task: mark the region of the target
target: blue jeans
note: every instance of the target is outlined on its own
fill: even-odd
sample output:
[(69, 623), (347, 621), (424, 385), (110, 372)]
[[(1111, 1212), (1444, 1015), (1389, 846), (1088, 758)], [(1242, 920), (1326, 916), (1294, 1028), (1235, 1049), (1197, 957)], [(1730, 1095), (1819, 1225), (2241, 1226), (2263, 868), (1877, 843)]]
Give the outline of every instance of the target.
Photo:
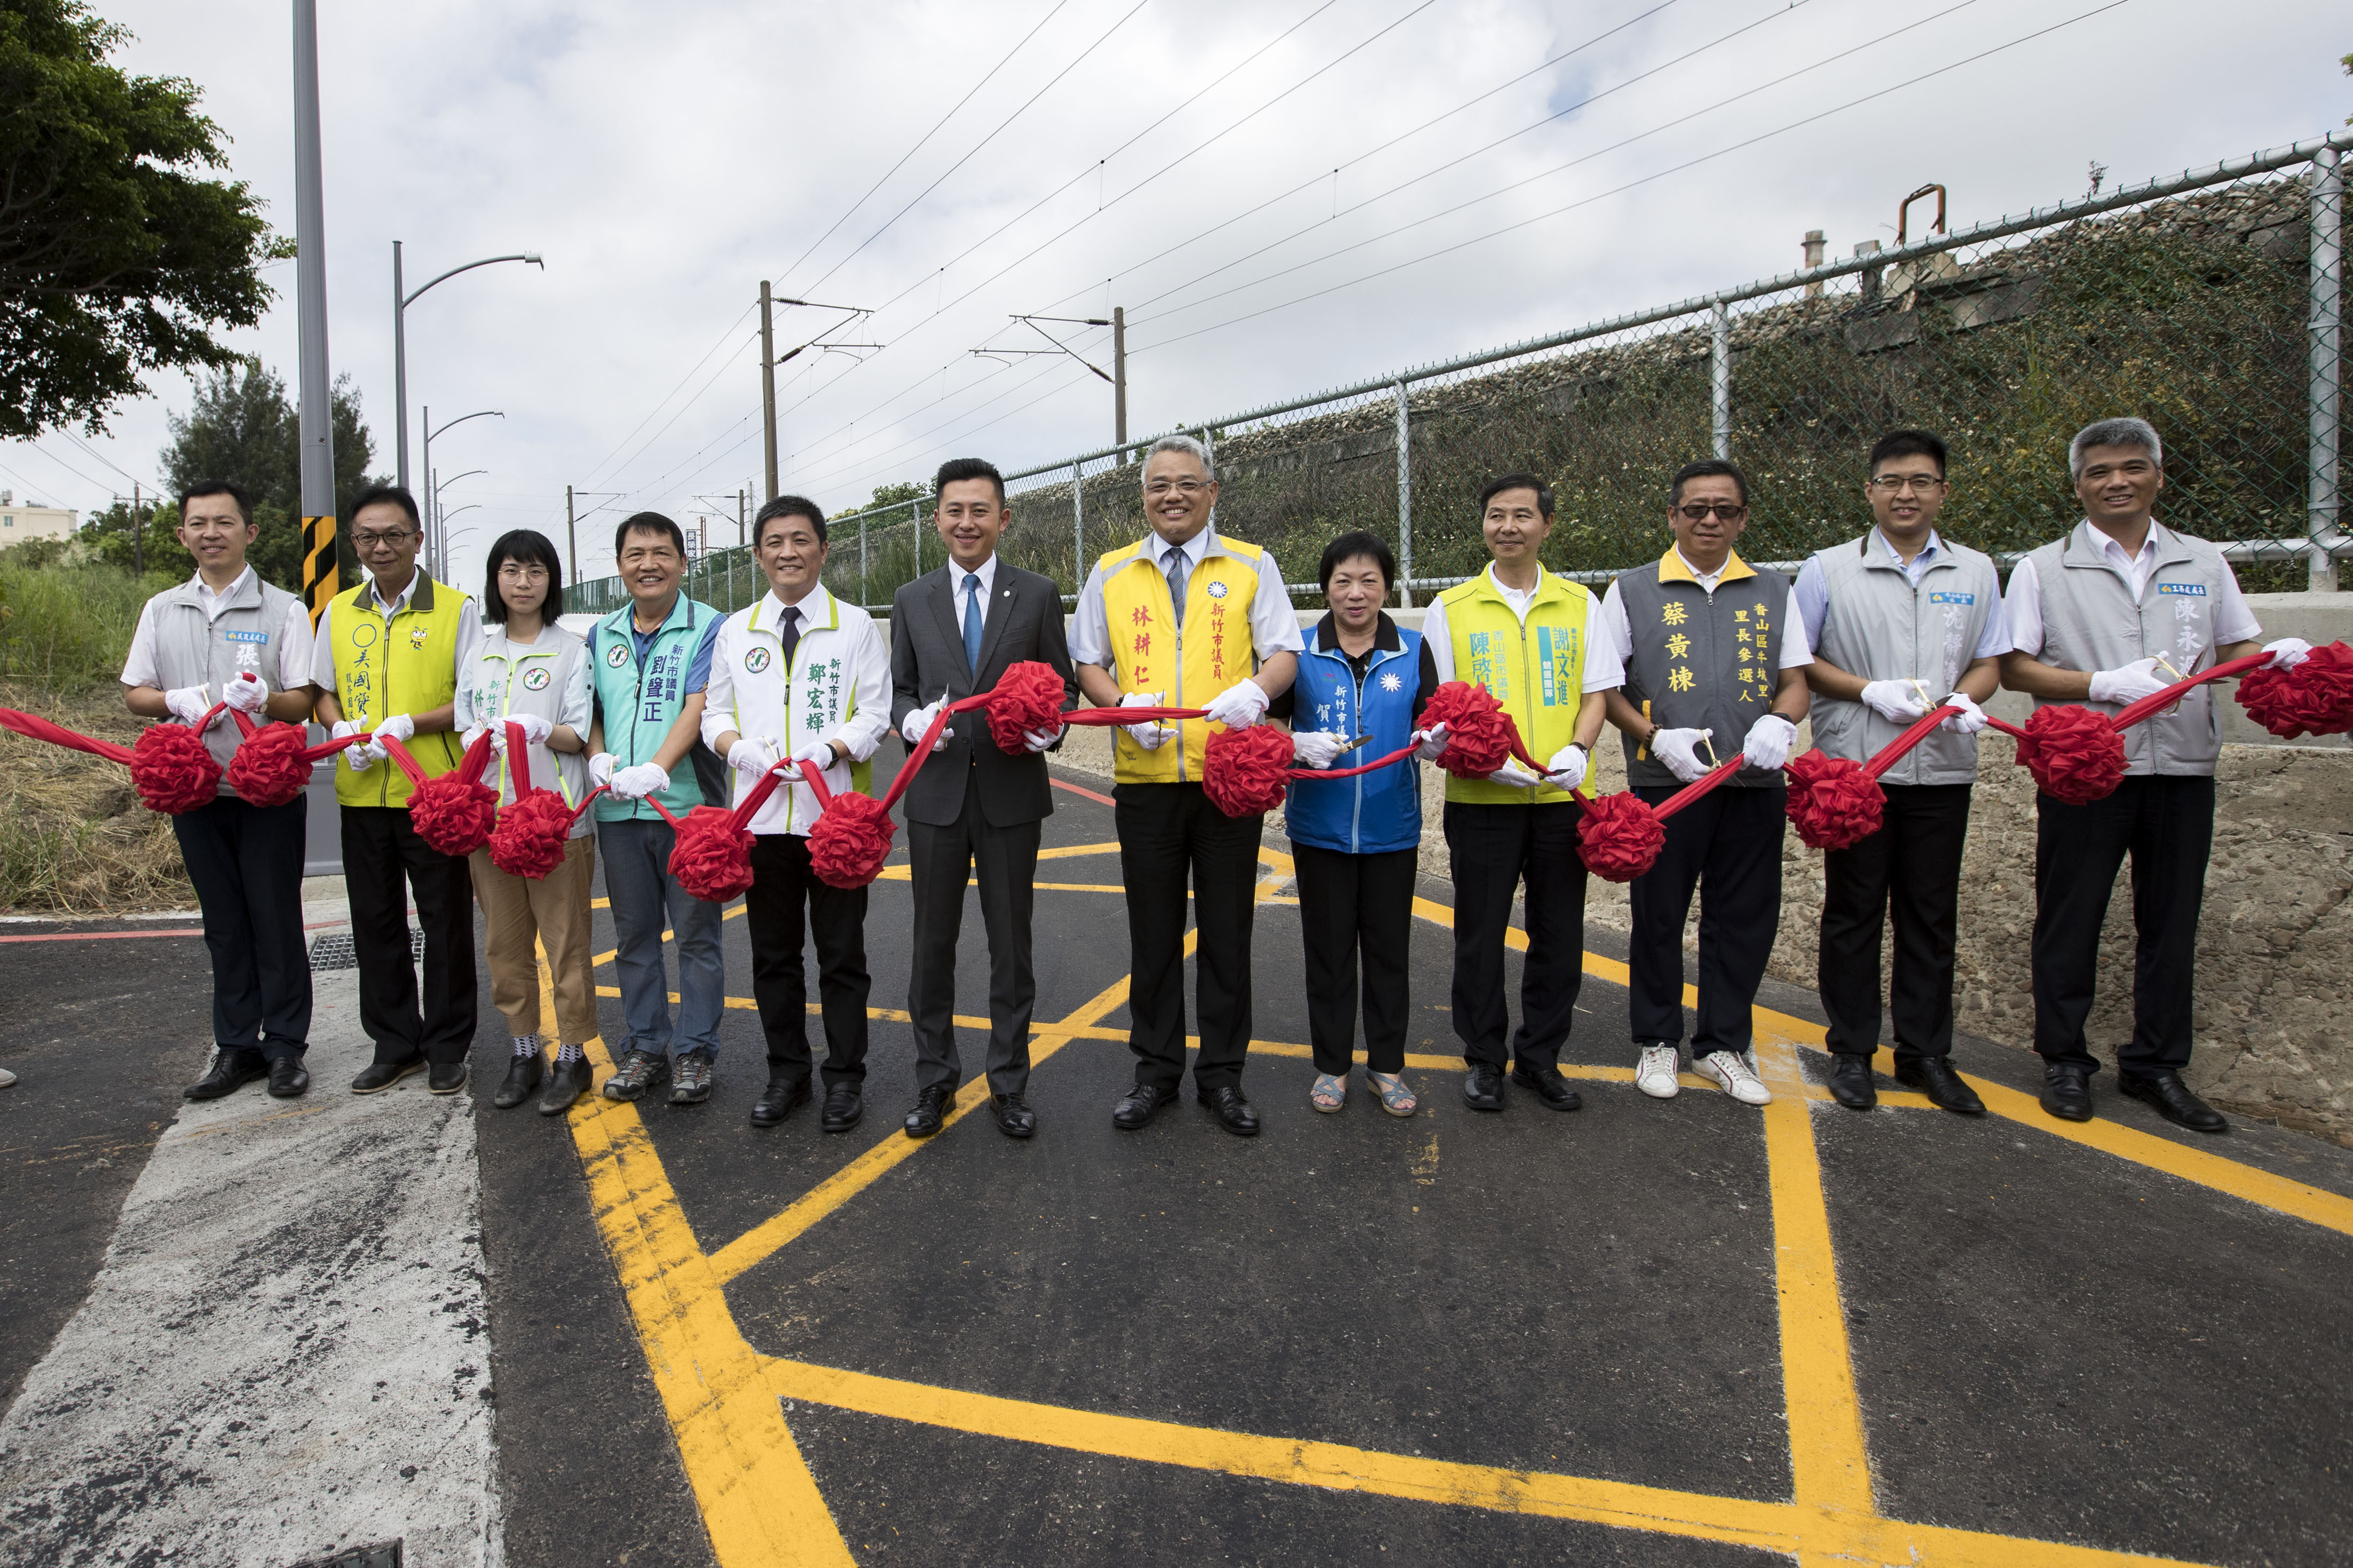
[(672, 930), (678, 951), (680, 1009), (677, 1050), (717, 1053), (724, 989), (721, 939), (722, 907), (693, 898), (668, 873), (675, 830), (660, 820), (599, 821), (596, 828), (617, 946), (616, 963), (627, 1033), (620, 1048), (663, 1056), (672, 1045), (661, 937), (666, 925)]

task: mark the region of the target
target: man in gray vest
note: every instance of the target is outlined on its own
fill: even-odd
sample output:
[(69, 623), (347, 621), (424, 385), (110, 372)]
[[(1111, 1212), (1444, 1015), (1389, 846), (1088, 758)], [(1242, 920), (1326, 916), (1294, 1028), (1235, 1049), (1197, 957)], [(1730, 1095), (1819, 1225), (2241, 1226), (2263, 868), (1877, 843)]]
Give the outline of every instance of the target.
[(1815, 658), (1808, 669), (1814, 744), (1828, 756), (1864, 763), (1936, 706), (1961, 709), (1881, 777), (1886, 803), (1882, 829), (1843, 849), (1828, 851), (1818, 952), (1818, 988), (1829, 1022), (1831, 1096), (1849, 1109), (1870, 1110), (1877, 1101), (1871, 1067), (1882, 1026), (1881, 942), (1892, 909), (1895, 1077), (1948, 1111), (1981, 1115), (1984, 1104), (1949, 1064), (1958, 889), (1983, 710), (1999, 679), (1998, 657), (2010, 648), (1995, 565), (1988, 556), (1940, 536), (1934, 525), (1948, 492), (1946, 443), (1926, 431), (1894, 430), (1872, 447), (1865, 494), (1877, 525), (1861, 538), (1816, 552), (1799, 573), (1792, 596)]
[[(2220, 725), (2211, 685), (2125, 731), (2126, 775), (2113, 795), (2082, 805), (2039, 796), (2035, 910), (2031, 952), (2035, 1049), (2046, 1059), (2042, 1108), (2058, 1119), (2083, 1121), (2094, 1115), (2089, 1079), (2100, 1065), (2086, 1048), (2084, 1025), (2094, 999), (2100, 931), (2119, 868), (2130, 856), (2137, 941), (2133, 1037), (2117, 1050), (2120, 1089), (2182, 1128), (2221, 1133), (2228, 1123), (2181, 1080), (2192, 1049), (2192, 974), (2204, 878), (2211, 845)], [(2014, 650), (2001, 658), (2001, 684), (2047, 703), (2080, 703), (2107, 714), (2215, 663), (2255, 651), (2260, 631), (2219, 548), (2154, 521), (2152, 505), (2163, 488), (2162, 449), (2156, 429), (2139, 418), (2108, 418), (2085, 426), (2072, 441), (2069, 463), (2084, 519), (2063, 538), (2031, 552), (2013, 571), (2006, 603)], [(2309, 645), (2291, 637), (2267, 646), (2276, 666), (2293, 666), (2309, 653)]]
[(1668, 521), (1675, 542), (1660, 562), (1620, 574), (1605, 595), (1597, 638), (1609, 637), (1625, 668), (1625, 685), (1606, 698), (1609, 721), (1622, 731), (1630, 786), (1654, 805), (1708, 772), (1716, 758), (1746, 757), (1733, 779), (1665, 823), (1665, 846), (1651, 870), (1631, 883), (1630, 1012), (1637, 1054), (1637, 1087), (1654, 1099), (1674, 1098), (1683, 1026), (1683, 935), (1694, 890), (1704, 884), (1699, 931), (1699, 1003), (1692, 1048), (1693, 1068), (1744, 1104), (1764, 1106), (1772, 1098), (1755, 1070), (1750, 1011), (1778, 928), (1787, 785), (1781, 771), (1810, 702), (1803, 669), (1812, 659), (1803, 628), (1788, 616), (1788, 581), (1775, 572), (1752, 568), (1733, 550), (1749, 515), (1746, 477), (1728, 460), (1688, 463), (1672, 480)]
[[(306, 844), (304, 797), (269, 808), (249, 805), (225, 779), (214, 802), (171, 819), (201, 910), (205, 937), (213, 962), (216, 1054), (208, 1073), (184, 1092), (189, 1100), (214, 1100), (266, 1075), (269, 1094), (287, 1099), (304, 1093), (310, 1081), (303, 1062), (313, 1000), (300, 898)], [(153, 597), (142, 610), (121, 679), (131, 712), (195, 725), (220, 701), (259, 719), (302, 721), (311, 715), (311, 623), (299, 598), (260, 580), (245, 557), (259, 533), (245, 490), (226, 480), (200, 480), (182, 494), (177, 537), (197, 563), (191, 581)], [(226, 765), (242, 731), (225, 714), (204, 732), (210, 754)]]

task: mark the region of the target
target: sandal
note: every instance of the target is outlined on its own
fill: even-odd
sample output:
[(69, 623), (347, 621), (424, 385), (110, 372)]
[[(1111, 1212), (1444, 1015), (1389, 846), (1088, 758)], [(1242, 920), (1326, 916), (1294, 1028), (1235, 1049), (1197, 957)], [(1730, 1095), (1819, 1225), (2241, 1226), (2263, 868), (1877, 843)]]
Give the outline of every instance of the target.
[(1337, 1112), (1344, 1107), (1346, 1087), (1345, 1079), (1335, 1075), (1319, 1074), (1311, 1088), (1311, 1104), (1316, 1111), (1326, 1113)]
[(1367, 1070), (1367, 1078), (1370, 1085), (1379, 1098), (1382, 1109), (1389, 1114), (1401, 1118), (1413, 1116), (1418, 1111), (1418, 1099), (1398, 1074), (1383, 1074)]

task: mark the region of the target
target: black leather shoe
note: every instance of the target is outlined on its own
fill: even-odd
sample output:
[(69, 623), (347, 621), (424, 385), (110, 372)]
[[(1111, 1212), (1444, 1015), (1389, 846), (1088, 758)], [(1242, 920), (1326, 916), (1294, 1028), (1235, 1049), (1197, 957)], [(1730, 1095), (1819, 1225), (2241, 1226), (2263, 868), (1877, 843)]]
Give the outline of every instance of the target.
[(362, 1070), (352, 1081), (351, 1091), (356, 1094), (369, 1094), (387, 1090), (406, 1077), (425, 1069), (427, 1064), (420, 1054), (405, 1061), (389, 1063), (377, 1062)]
[(430, 1064), (427, 1075), (427, 1087), (430, 1092), (438, 1095), (454, 1094), (466, 1086), (470, 1077), (470, 1062), (464, 1059), (454, 1062)]
[(845, 1132), (854, 1128), (862, 1118), (863, 1107), (860, 1089), (856, 1083), (844, 1083), (828, 1088), (821, 1106), (821, 1128), (828, 1132)]
[(1009, 1137), (1025, 1140), (1033, 1136), (1037, 1128), (1037, 1117), (1021, 1094), (993, 1095), (992, 1103), (996, 1121), (1001, 1131)]
[(1827, 1086), (1837, 1103), (1851, 1110), (1868, 1110), (1876, 1106), (1876, 1092), (1870, 1058), (1852, 1053), (1833, 1053)]
[(2229, 1128), (2226, 1119), (2186, 1087), (2178, 1072), (2169, 1070), (2147, 1076), (2119, 1072), (2118, 1089), (2123, 1094), (2152, 1105), (2166, 1121), (2184, 1129), (2210, 1134), (2225, 1132)]
[(268, 1070), (269, 1080), (268, 1092), (273, 1097), (282, 1099), (297, 1098), (304, 1094), (310, 1086), (310, 1077), (301, 1058), (296, 1057), (282, 1057), (270, 1059)]
[(1213, 1110), (1224, 1130), (1240, 1136), (1255, 1136), (1260, 1131), (1260, 1119), (1237, 1085), (1199, 1091), (1198, 1102)]
[(1502, 1073), (1499, 1068), (1488, 1064), (1472, 1064), (1467, 1070), (1461, 1092), (1465, 1104), (1475, 1110), (1494, 1112), (1504, 1110)]
[(218, 1048), (207, 1073), (195, 1083), (184, 1089), (185, 1099), (199, 1101), (222, 1098), (248, 1083), (268, 1076), (269, 1067), (259, 1052), (240, 1047)]
[(1894, 1075), (1900, 1083), (1923, 1092), (1935, 1106), (1960, 1115), (1982, 1115), (1986, 1109), (1981, 1100), (1945, 1058), (1937, 1057), (1909, 1061), (1898, 1059)]
[(790, 1111), (812, 1100), (812, 1089), (807, 1078), (776, 1079), (773, 1077), (751, 1109), (750, 1121), (754, 1126), (772, 1126), (783, 1121)]
[(512, 1056), (503, 1079), (493, 1098), (493, 1104), (500, 1109), (512, 1109), (530, 1098), (542, 1081), (544, 1065), (542, 1054), (535, 1049), (525, 1055)]
[(937, 1133), (944, 1124), (945, 1110), (953, 1100), (955, 1089), (952, 1086), (935, 1085), (922, 1089), (915, 1106), (904, 1119), (903, 1131), (910, 1139), (923, 1139)]
[(1556, 1067), (1535, 1068), (1521, 1066), (1514, 1068), (1510, 1076), (1510, 1081), (1535, 1094), (1549, 1109), (1558, 1111), (1572, 1111), (1581, 1108), (1581, 1098)]
[(2039, 1100), (2046, 1112), (2059, 1119), (2078, 1121), (2090, 1121), (2094, 1115), (2088, 1068), (2077, 1064), (2046, 1063), (2046, 1082)]
[(1112, 1117), (1115, 1127), (1124, 1131), (1135, 1131), (1145, 1127), (1163, 1109), (1175, 1101), (1175, 1089), (1139, 1083), (1117, 1102)]
[(544, 1116), (563, 1115), (593, 1084), (593, 1069), (585, 1057), (575, 1057), (568, 1059), (559, 1058), (548, 1074), (544, 1091), (537, 1107), (539, 1113)]

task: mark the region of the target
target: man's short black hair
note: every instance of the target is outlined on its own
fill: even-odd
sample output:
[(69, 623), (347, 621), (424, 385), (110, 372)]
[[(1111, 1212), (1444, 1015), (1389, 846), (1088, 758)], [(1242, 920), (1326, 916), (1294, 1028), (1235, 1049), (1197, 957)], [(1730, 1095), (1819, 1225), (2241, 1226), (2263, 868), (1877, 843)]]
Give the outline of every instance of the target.
[(950, 483), (982, 479), (989, 480), (994, 487), (1000, 509), (1005, 503), (1006, 494), (1003, 478), (995, 465), (983, 458), (954, 458), (945, 462), (937, 469), (933, 493), (936, 501)]
[(1934, 462), (1940, 479), (1947, 472), (1947, 445), (1935, 434), (1916, 429), (1899, 429), (1886, 433), (1875, 442), (1869, 454), (1867, 474), (1875, 474), (1882, 463), (1905, 457), (1926, 457)]
[(179, 505), (180, 514), (185, 518), (189, 501), (194, 499), (224, 494), (228, 496), (237, 506), (241, 518), (249, 525), (254, 521), (250, 496), (245, 489), (232, 481), (219, 479), (206, 479), (193, 481), (181, 491)]
[(1749, 489), (1745, 474), (1736, 465), (1727, 459), (1709, 458), (1688, 463), (1675, 472), (1671, 482), (1670, 507), (1680, 505), (1683, 490), (1687, 482), (1696, 479), (1715, 477), (1731, 479), (1736, 485), (1741, 504), (1745, 509), (1749, 500)]
[(634, 531), (666, 534), (681, 559), (685, 557), (686, 548), (681, 527), (671, 519), (658, 512), (648, 510), (630, 515), (617, 526), (615, 537), (614, 552), (617, 565), (628, 534)]
[(355, 521), (361, 511), (373, 505), (393, 504), (405, 513), (412, 524), (421, 527), (421, 515), (416, 499), (406, 488), (395, 484), (378, 482), (363, 488), (353, 499), (346, 518)]
[(780, 495), (763, 505), (756, 514), (753, 528), (753, 539), (755, 544), (763, 538), (765, 522), (778, 518), (798, 516), (807, 519), (821, 543), (828, 542), (828, 526), (823, 513), (814, 502), (803, 497), (793, 495)]
[(1372, 559), (1381, 570), (1385, 588), (1394, 586), (1396, 580), (1396, 561), (1390, 547), (1375, 534), (1365, 531), (1351, 531), (1335, 537), (1326, 547), (1322, 556), (1318, 571), (1319, 587), (1328, 593), (1331, 579), (1341, 564), (1352, 559), (1362, 557)]
[(1556, 510), (1554, 493), (1549, 484), (1535, 474), (1514, 470), (1492, 479), (1482, 491), (1479, 500), (1479, 513), (1482, 518), (1494, 496), (1513, 489), (1528, 489), (1536, 494), (1540, 514), (1549, 522)]
[(499, 576), (501, 566), (510, 560), (543, 565), (549, 573), (549, 589), (541, 611), (543, 623), (552, 623), (564, 614), (564, 586), (561, 563), (553, 542), (536, 530), (513, 530), (501, 536), (490, 548), (485, 569), (486, 585), (482, 599), (483, 615), (491, 623), (505, 625), (510, 612), (500, 591)]

